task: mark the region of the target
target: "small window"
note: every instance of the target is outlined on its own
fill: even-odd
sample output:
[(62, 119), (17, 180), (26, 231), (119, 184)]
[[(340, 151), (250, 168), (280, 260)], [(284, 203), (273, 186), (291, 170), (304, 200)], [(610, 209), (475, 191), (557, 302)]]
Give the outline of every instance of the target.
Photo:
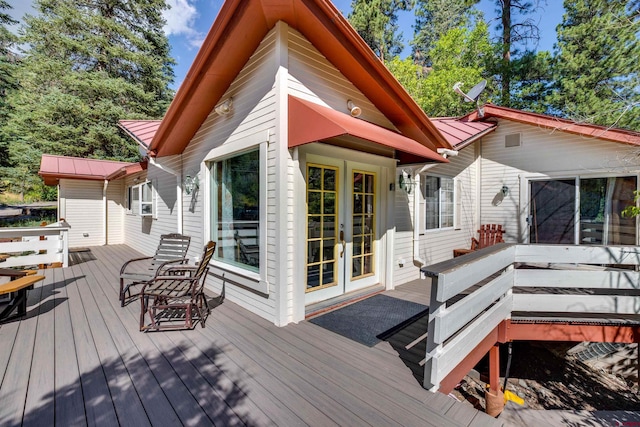
[(144, 183), (127, 187), (127, 212), (130, 214), (144, 216), (154, 216), (154, 202), (153, 187), (151, 182), (148, 181)]
[(424, 209), (425, 229), (428, 230), (448, 228), (454, 227), (454, 179), (448, 177), (424, 176), (422, 187), (422, 193), (424, 197)]

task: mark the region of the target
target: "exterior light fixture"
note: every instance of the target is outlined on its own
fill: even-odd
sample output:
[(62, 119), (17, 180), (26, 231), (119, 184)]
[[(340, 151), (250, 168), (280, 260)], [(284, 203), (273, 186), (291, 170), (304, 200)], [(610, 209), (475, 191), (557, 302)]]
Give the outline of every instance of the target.
[(349, 110), (351, 116), (354, 117), (358, 117), (360, 116), (362, 112), (361, 108), (355, 105), (352, 100), (348, 100), (347, 103), (347, 107)]
[(501, 189), (502, 196), (504, 197), (508, 196), (509, 192), (509, 190), (508, 186), (504, 185), (503, 185)]
[(228, 114), (232, 111), (233, 105), (233, 100), (231, 97), (229, 98), (223, 102), (217, 105), (214, 110), (218, 115), (223, 116)]
[(404, 190), (407, 194), (411, 194), (414, 184), (415, 186), (415, 182), (412, 178), (410, 174), (405, 174), (404, 172), (399, 175), (399, 187)]
[(184, 180), (184, 186), (185, 192), (187, 195), (191, 195), (193, 191), (198, 189), (199, 187), (199, 181), (197, 176), (192, 177), (191, 175), (187, 175)]

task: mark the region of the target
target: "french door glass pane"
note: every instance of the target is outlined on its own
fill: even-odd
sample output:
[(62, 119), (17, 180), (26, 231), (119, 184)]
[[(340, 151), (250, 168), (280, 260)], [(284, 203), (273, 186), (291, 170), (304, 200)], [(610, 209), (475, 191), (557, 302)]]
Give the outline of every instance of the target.
[(325, 166), (308, 165), (307, 170), (307, 275), (307, 291), (311, 291), (337, 285), (336, 270), (337, 266), (336, 253), (335, 228), (338, 223), (337, 188), (337, 169)]
[(352, 209), (352, 279), (353, 279), (374, 273), (372, 261), (373, 243), (375, 236), (374, 224), (375, 220), (375, 175), (361, 172), (353, 172), (353, 197), (354, 203)]

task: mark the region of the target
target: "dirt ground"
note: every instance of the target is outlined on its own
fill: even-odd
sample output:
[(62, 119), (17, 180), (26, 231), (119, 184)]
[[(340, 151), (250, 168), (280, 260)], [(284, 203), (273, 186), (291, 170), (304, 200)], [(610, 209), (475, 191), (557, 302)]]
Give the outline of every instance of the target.
[[(513, 342), (511, 366), (507, 385), (507, 389), (525, 400), (523, 408), (545, 410), (624, 411), (640, 411), (640, 394), (638, 383), (637, 347), (633, 347), (620, 357), (610, 359), (610, 363), (581, 362), (576, 356), (566, 354), (576, 343), (541, 342), (535, 343)], [(463, 380), (453, 393), (459, 400), (466, 400), (479, 410), (485, 410), (484, 391), (488, 377), (488, 360), (483, 360), (477, 365), (475, 370)], [(504, 379), (507, 358), (506, 345), (501, 347), (501, 385)]]

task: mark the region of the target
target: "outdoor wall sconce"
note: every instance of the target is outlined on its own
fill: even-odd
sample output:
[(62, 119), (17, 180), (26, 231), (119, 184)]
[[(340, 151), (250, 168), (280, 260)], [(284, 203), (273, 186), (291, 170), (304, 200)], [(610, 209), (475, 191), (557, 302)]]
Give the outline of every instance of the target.
[(185, 193), (190, 196), (193, 192), (199, 188), (199, 181), (197, 175), (193, 177), (191, 175), (187, 175), (184, 180), (184, 185)]
[(354, 117), (358, 117), (360, 116), (362, 112), (361, 108), (355, 105), (352, 100), (348, 100), (347, 103), (347, 107), (349, 110), (351, 116)]
[(411, 194), (413, 186), (415, 185), (415, 181), (412, 178), (410, 174), (401, 173), (399, 176), (399, 187), (404, 190), (407, 194)]
[(233, 104), (233, 100), (231, 97), (219, 104), (215, 107), (215, 111), (218, 115), (223, 116), (229, 114), (232, 110)]
[(509, 189), (508, 186), (504, 185), (503, 185), (501, 189), (501, 192), (503, 197), (507, 197), (509, 193)]

